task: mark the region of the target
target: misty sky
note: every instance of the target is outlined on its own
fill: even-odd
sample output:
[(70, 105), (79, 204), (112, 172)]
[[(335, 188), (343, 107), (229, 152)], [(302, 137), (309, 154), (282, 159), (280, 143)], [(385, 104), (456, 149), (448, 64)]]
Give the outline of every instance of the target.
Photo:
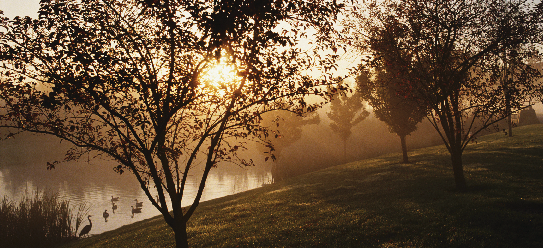
[(16, 16), (24, 16), (37, 17), (37, 12), (39, 9), (39, 4), (40, 0), (0, 0), (0, 10), (4, 11), (4, 14), (6, 17), (13, 18)]
[[(4, 11), (4, 16), (9, 18), (13, 18), (16, 16), (29, 16), (37, 19), (37, 12), (39, 9), (39, 4), (40, 0), (0, 0), (0, 10)], [(351, 59), (344, 56), (343, 61), (341, 61), (339, 67), (349, 67), (354, 66), (355, 62)], [(539, 103), (534, 106), (534, 108), (538, 114), (543, 114), (543, 104)]]

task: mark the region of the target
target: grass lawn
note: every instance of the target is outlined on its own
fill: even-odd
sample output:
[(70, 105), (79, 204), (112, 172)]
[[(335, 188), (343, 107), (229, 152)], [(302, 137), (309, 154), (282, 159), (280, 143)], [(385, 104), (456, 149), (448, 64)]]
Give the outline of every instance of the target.
[[(195, 214), (189, 222), (189, 244), (193, 247), (543, 247), (543, 124), (514, 128), (514, 137), (507, 137), (500, 133), (480, 137), (477, 144), (468, 145), (463, 157), (465, 172), (469, 190), (463, 193), (455, 190), (449, 154), (443, 145), (410, 151), (411, 164), (400, 164), (402, 154), (393, 154), (332, 167), (253, 190), (201, 203)], [(72, 243), (64, 247), (175, 247), (173, 234), (160, 216)]]

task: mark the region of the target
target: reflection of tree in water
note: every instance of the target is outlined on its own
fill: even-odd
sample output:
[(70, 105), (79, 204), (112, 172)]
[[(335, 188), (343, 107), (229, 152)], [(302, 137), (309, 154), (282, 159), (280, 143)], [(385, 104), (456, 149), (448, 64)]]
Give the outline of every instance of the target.
[(46, 163), (63, 159), (64, 151), (68, 145), (66, 142), (62, 143), (57, 139), (46, 136), (27, 135), (25, 134), (12, 139), (6, 140), (0, 142), (0, 154), (1, 156), (0, 167), (3, 177), (1, 178), (2, 182), (5, 186), (5, 191), (1, 194), (8, 194), (17, 197), (18, 192), (41, 190), (46, 190), (61, 191), (62, 195), (71, 195), (84, 200), (85, 193), (91, 188), (99, 191), (114, 187), (120, 191), (127, 192), (138, 195), (140, 191), (137, 183), (132, 177), (115, 173), (112, 169), (117, 165), (110, 161), (100, 160), (71, 162), (59, 163), (54, 170), (47, 170)]
[[(273, 146), (274, 149), (273, 154), (277, 159), (272, 167), (272, 180), (276, 182), (289, 177), (290, 169), (281, 159), (281, 152), (287, 147), (291, 145), (302, 137), (302, 127), (306, 125), (317, 124), (320, 122), (319, 115), (315, 112), (309, 113), (304, 116), (300, 116), (288, 111), (276, 111), (264, 116), (263, 125), (269, 127), (271, 132), (270, 133), (269, 141)], [(259, 146), (260, 151), (268, 148), (266, 148)]]
[(208, 180), (213, 183), (208, 185), (204, 191), (207, 198), (214, 198), (222, 196), (225, 194), (233, 194), (259, 187), (266, 183), (269, 176), (267, 169), (261, 166), (249, 167), (242, 167), (232, 164), (223, 164), (214, 169)]

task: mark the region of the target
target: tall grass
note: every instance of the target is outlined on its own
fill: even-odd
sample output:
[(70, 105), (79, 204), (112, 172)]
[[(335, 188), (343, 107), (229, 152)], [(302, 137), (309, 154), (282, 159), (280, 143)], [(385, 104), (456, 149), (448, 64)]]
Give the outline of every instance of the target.
[(89, 211), (85, 204), (80, 204), (74, 216), (74, 208), (70, 207), (69, 201), (65, 200), (59, 200), (57, 193), (40, 193), (36, 191), (32, 198), (26, 194), (18, 204), (4, 196), (0, 205), (0, 247), (51, 247), (71, 240), (76, 239), (76, 233), (85, 215)]

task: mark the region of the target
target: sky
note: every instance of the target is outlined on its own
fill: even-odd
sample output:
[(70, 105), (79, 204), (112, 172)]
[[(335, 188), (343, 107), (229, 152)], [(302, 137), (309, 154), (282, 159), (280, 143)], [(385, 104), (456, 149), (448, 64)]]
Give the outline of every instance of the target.
[[(0, 10), (4, 11), (4, 16), (5, 16), (11, 19), (17, 16), (29, 16), (37, 19), (37, 14), (39, 7), (40, 0), (0, 0)], [(340, 63), (340, 66), (350, 67), (353, 66), (353, 61), (348, 59), (346, 61), (342, 61), (342, 66)], [(540, 103), (535, 106), (536, 111), (539, 113), (543, 112), (543, 105)]]
[(38, 16), (37, 14), (39, 7), (40, 0), (0, 0), (0, 10), (4, 11), (4, 15), (11, 19), (17, 16), (29, 16), (35, 18)]

